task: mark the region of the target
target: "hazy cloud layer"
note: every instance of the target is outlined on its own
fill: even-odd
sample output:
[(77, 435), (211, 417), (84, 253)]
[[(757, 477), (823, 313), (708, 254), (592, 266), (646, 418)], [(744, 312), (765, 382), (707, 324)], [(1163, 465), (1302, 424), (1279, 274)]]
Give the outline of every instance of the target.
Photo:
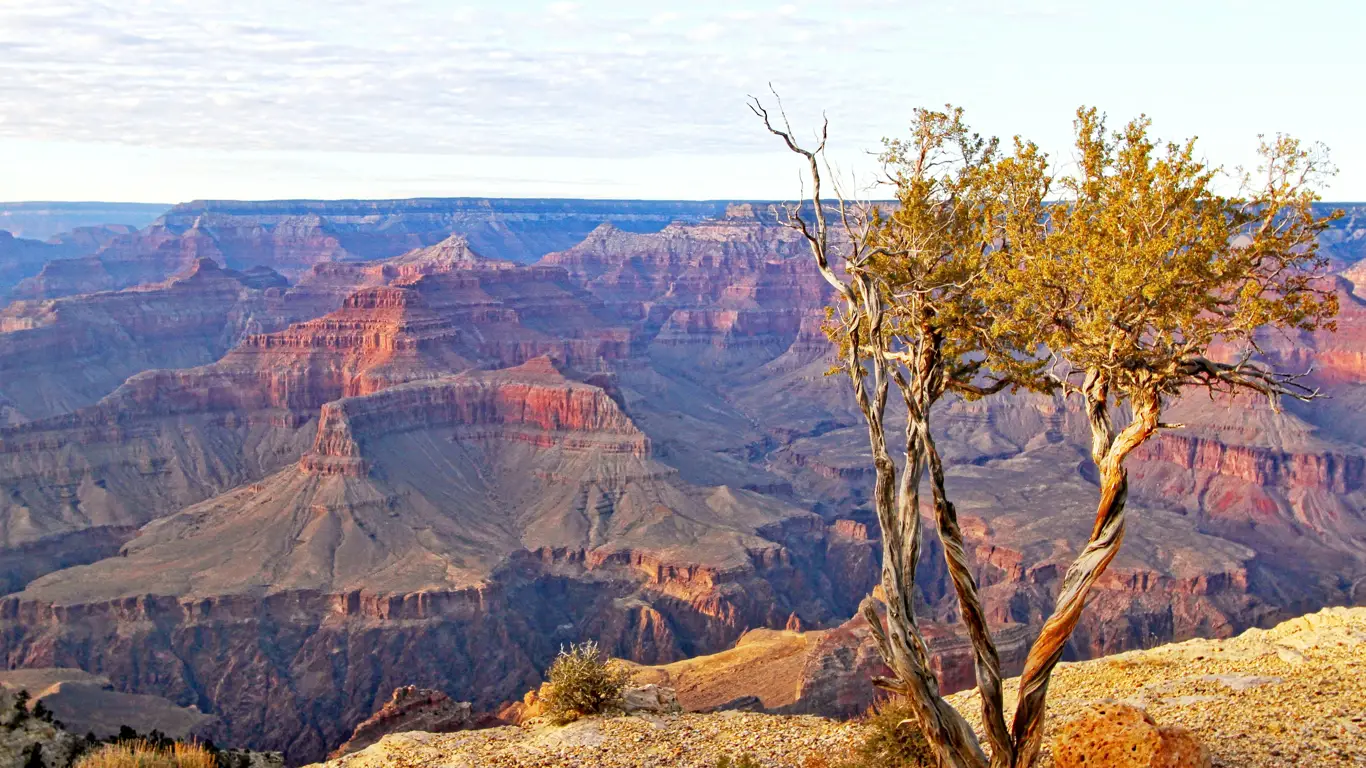
[(1063, 0), (481, 0), (462, 5), (437, 0), (0, 0), (0, 197), (172, 199), (189, 195), (578, 194), (673, 196), (783, 196), (796, 191), (796, 165), (745, 109), (745, 97), (776, 81), (800, 130), (810, 131), (823, 109), (831, 116), (833, 156), (868, 180), (880, 137), (901, 134), (914, 106), (963, 105), (974, 126), (988, 133), (1032, 137), (1064, 165), (1070, 156), (1072, 114), (1079, 104), (1097, 105), (1119, 122), (1146, 112), (1163, 138), (1198, 136), (1211, 162), (1231, 167), (1253, 161), (1257, 134), (1281, 131), (1328, 142), (1343, 173), (1329, 194), (1340, 199), (1366, 195), (1366, 104), (1351, 88), (1366, 7), (1360, 0), (1320, 0), (1291, 9), (1276, 0), (1206, 3), (1172, 0), (1127, 3)]
[[(430, 153), (583, 156), (628, 156), (654, 152), (701, 153), (742, 150), (765, 142), (744, 108), (744, 95), (776, 76), (791, 93), (818, 94), (825, 109), (849, 112), (839, 89), (869, 57), (866, 32), (879, 23), (884, 39), (894, 38), (899, 26), (878, 18), (882, 3), (853, 3), (835, 18), (821, 18), (789, 5), (759, 5), (740, 12), (700, 3), (665, 12), (643, 3), (612, 9), (598, 3), (498, 4), (455, 7), (445, 2), (238, 2), (5, 0), (0, 15), (0, 137), (235, 149), (301, 149)], [(858, 65), (840, 51), (859, 46)]]

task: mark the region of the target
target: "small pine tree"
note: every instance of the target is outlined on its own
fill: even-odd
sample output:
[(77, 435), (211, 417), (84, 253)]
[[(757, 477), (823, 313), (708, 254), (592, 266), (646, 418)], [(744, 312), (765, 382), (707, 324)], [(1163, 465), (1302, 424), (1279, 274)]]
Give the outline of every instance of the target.
[(40, 699), (33, 706), (31, 713), (34, 717), (44, 722), (53, 723), (54, 719), (54, 715)]
[(27, 690), (21, 689), (15, 694), (14, 703), (15, 717), (13, 723), (17, 725), (24, 722), (30, 715), (28, 704), (31, 698)]

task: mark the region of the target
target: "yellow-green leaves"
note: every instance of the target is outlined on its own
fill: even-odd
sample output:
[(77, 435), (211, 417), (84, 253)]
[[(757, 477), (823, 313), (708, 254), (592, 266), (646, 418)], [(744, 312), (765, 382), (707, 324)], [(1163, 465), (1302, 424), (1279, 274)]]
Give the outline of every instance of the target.
[(855, 267), (876, 278), (886, 309), (882, 327), (887, 349), (928, 404), (950, 390), (971, 398), (1005, 386), (1042, 387), (1041, 362), (1033, 353), (1038, 345), (1000, 304), (1011, 297), (999, 293), (993, 253), (1003, 250), (1033, 251), (1046, 232), (1045, 201), (1050, 181), (1046, 156), (1033, 144), (1016, 138), (1008, 155), (997, 139), (980, 137), (965, 124), (962, 110), (951, 106), (942, 111), (917, 109), (907, 139), (887, 140), (882, 160), (895, 187), (896, 206), (874, 218), (869, 238), (869, 258)]
[(1024, 338), (1045, 345), (1074, 371), (1104, 373), (1118, 399), (1132, 399), (1139, 390), (1165, 395), (1191, 383), (1182, 363), (1205, 354), (1214, 343), (1249, 343), (1256, 328), (1268, 325), (1310, 329), (1331, 323), (1336, 297), (1318, 282), (1327, 263), (1317, 252), (1317, 238), (1330, 219), (1315, 217), (1310, 205), (1317, 200), (1315, 185), (1328, 169), (1319, 148), (1308, 148), (1285, 136), (1262, 144), (1264, 166), (1244, 177), (1244, 191), (1232, 197), (1215, 189), (1219, 172), (1198, 160), (1195, 141), (1162, 144), (1149, 137), (1150, 122), (1142, 116), (1113, 133), (1094, 109), (1081, 109), (1076, 118), (1076, 171), (1058, 182), (1064, 197), (1050, 208), (1048, 232), (1031, 249), (997, 254), (1003, 283), (998, 298), (1012, 307), (1010, 318)]

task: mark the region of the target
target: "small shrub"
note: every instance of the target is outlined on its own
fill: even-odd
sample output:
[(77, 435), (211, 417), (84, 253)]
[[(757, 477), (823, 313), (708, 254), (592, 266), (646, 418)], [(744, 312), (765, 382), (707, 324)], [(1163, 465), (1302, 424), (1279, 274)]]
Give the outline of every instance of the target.
[(628, 669), (605, 660), (596, 642), (589, 641), (581, 644), (574, 644), (562, 650), (552, 664), (547, 675), (549, 684), (546, 688), (546, 714), (551, 721), (558, 724), (571, 722), (581, 717), (601, 713), (620, 699), (622, 691), (630, 681), (632, 674)]
[(938, 764), (933, 752), (914, 720), (914, 711), (904, 699), (890, 699), (874, 705), (861, 720), (869, 730), (863, 742), (842, 758), (829, 758), (823, 755), (810, 756), (803, 768), (935, 768)]
[(16, 726), (26, 721), (30, 715), (28, 704), (31, 698), (29, 693), (26, 689), (21, 689), (14, 694), (13, 706), (15, 713), (11, 723)]
[(167, 746), (162, 746), (145, 741), (130, 741), (107, 744), (81, 757), (73, 768), (216, 768), (215, 756), (198, 744), (177, 742)]
[(42, 721), (49, 723), (53, 723), (54, 717), (52, 713), (40, 699), (34, 705), (31, 711), (32, 716)]

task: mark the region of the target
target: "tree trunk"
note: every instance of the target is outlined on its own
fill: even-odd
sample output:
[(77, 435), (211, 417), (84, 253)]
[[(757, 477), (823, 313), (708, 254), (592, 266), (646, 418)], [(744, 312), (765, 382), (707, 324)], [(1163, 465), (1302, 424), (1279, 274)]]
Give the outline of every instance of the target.
[(1156, 432), (1161, 401), (1155, 392), (1132, 398), (1134, 418), (1117, 437), (1108, 412), (1108, 384), (1101, 374), (1091, 374), (1083, 386), (1092, 433), (1092, 455), (1100, 473), (1100, 496), (1092, 534), (1085, 548), (1068, 569), (1053, 612), (1030, 651), (1020, 683), (1019, 698), (1012, 726), (1012, 734), (1016, 753), (1011, 768), (1030, 768), (1041, 746), (1047, 691), (1051, 676), (1080, 617), (1089, 591), (1117, 554), (1123, 538), (1127, 497), (1127, 473), (1122, 464), (1131, 451)]
[(1014, 754), (1014, 743), (1005, 722), (999, 655), (989, 630), (975, 580), (969, 568), (955, 506), (947, 499), (942, 460), (929, 429), (928, 419), (922, 419), (916, 429), (928, 462), (937, 528), (944, 550), (946, 565), (953, 582), (961, 613), (973, 647), (976, 683), (981, 699), (983, 725), (992, 751), (991, 768), (1009, 768)]
[(1097, 532), (1068, 570), (1054, 610), (1031, 649), (1021, 678), (1018, 701), (1012, 731), (1017, 753), (1012, 768), (1030, 768), (1041, 746), (1047, 691), (1052, 672), (1059, 660), (1085, 606), (1086, 597), (1095, 581), (1101, 576), (1118, 552), (1124, 533), (1127, 492), (1127, 474), (1121, 466), (1116, 466), (1101, 469), (1101, 499), (1098, 509), (1098, 518), (1103, 520)]

